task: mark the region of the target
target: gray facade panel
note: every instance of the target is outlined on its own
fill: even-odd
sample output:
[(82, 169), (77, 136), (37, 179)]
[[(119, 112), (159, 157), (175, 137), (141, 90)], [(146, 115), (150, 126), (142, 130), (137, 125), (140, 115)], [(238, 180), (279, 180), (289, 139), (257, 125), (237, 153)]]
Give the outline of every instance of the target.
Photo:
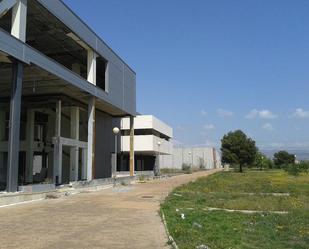
[(111, 177), (111, 156), (113, 152), (114, 144), (114, 139), (112, 131), (113, 127), (113, 121), (112, 117), (108, 115), (98, 111), (95, 112), (96, 119), (95, 142), (95, 177), (96, 179), (100, 178), (104, 178)]
[(123, 71), (118, 69), (114, 64), (110, 64), (112, 65), (109, 65), (109, 84), (108, 82), (109, 88), (109, 94), (114, 95), (116, 104), (124, 108), (126, 108), (123, 104), (122, 100), (125, 93), (123, 91)]
[[(131, 74), (129, 68), (125, 66), (124, 69), (124, 90), (125, 94), (124, 95), (124, 99), (123, 106), (125, 106), (129, 109), (136, 110), (136, 76), (135, 74)], [(133, 100), (135, 101), (132, 101)]]

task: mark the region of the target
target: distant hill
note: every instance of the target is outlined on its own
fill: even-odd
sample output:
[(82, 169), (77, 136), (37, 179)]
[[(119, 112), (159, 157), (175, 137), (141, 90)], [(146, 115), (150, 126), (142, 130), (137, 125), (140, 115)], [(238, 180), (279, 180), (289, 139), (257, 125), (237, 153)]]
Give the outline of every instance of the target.
[[(298, 161), (299, 160), (309, 160), (309, 150), (287, 150), (289, 153), (297, 155), (296, 156)], [(263, 153), (267, 156), (271, 158), (272, 156), (273, 158), (274, 153), (275, 153), (279, 150), (262, 150), (262, 154)]]

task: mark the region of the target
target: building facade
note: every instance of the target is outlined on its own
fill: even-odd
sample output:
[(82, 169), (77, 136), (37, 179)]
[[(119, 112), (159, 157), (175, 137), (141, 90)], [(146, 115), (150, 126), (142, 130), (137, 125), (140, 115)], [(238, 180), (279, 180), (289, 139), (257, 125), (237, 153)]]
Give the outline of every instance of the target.
[(111, 159), (114, 149), (114, 137), (112, 132), (115, 118), (124, 117), (131, 121), (126, 127), (130, 132), (128, 155), (133, 175), (134, 156), (133, 117), (136, 113), (136, 76), (134, 71), (99, 37), (60, 0), (1, 0), (0, 5), (0, 191), (16, 192), (19, 186), (31, 184), (44, 183), (64, 184), (73, 181), (111, 177), (112, 172)]
[[(134, 141), (135, 163), (135, 171), (153, 171), (156, 164), (160, 165), (160, 161), (158, 161), (158, 155), (171, 155), (173, 148), (172, 140), (173, 134), (172, 128), (157, 118), (151, 115), (139, 115), (134, 118)], [(130, 148), (130, 118), (121, 118), (121, 151), (117, 171), (128, 171), (129, 167), (129, 161), (128, 163)]]

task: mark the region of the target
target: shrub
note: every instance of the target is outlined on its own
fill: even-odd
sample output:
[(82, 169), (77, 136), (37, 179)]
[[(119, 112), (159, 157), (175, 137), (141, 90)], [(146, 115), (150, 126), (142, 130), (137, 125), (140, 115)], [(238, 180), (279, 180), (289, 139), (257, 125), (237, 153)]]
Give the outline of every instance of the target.
[(282, 165), (282, 168), (289, 174), (294, 176), (298, 176), (301, 172), (301, 168), (300, 170), (299, 164), (285, 164), (287, 165)]
[(206, 168), (205, 165), (204, 159), (203, 158), (199, 158), (199, 169), (201, 169), (201, 170)]
[(284, 168), (286, 165), (295, 163), (295, 156), (292, 154), (290, 154), (286, 151), (278, 151), (278, 152), (274, 154), (274, 163), (277, 169), (278, 168)]
[(300, 167), (301, 172), (308, 173), (309, 173), (309, 161), (301, 161), (298, 165), (299, 169)]
[(254, 166), (257, 168), (261, 169), (259, 170), (266, 169), (272, 169), (273, 167), (273, 161), (270, 159), (265, 155), (260, 152), (258, 152), (256, 156), (255, 161), (253, 165)]
[(309, 162), (307, 161), (302, 161), (302, 162), (295, 164), (286, 164), (281, 167), (288, 173), (292, 175), (296, 176), (303, 172), (304, 173), (309, 173)]
[(192, 173), (192, 169), (190, 165), (185, 163), (182, 164), (182, 169), (184, 172), (184, 173), (188, 174)]
[(176, 174), (183, 173), (182, 169), (174, 168), (161, 168), (161, 174)]

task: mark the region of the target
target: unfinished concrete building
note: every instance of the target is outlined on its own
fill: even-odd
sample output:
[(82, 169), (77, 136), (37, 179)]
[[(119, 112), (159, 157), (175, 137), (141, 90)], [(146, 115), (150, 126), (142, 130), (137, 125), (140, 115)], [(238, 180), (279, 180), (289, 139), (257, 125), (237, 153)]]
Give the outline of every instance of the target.
[[(152, 115), (137, 115), (134, 119), (134, 137), (135, 167), (135, 171), (147, 171), (152, 172), (157, 165), (159, 171), (161, 159), (160, 159), (162, 155), (171, 155), (173, 150), (173, 145), (172, 141), (173, 135), (173, 129), (168, 125), (159, 119)], [(129, 171), (130, 165), (130, 130), (130, 118), (122, 118), (121, 121), (121, 151), (120, 151), (118, 167), (117, 171), (122, 172)]]
[[(136, 76), (133, 70), (60, 0), (0, 0), (0, 190), (17, 191), (20, 186), (44, 183), (63, 184), (74, 181), (112, 177), (112, 156), (114, 152), (113, 121), (115, 117), (133, 117), (136, 112)], [(134, 161), (134, 152), (132, 148), (129, 157), (132, 176)], [(133, 148), (133, 120), (129, 128), (131, 132), (130, 147)]]

